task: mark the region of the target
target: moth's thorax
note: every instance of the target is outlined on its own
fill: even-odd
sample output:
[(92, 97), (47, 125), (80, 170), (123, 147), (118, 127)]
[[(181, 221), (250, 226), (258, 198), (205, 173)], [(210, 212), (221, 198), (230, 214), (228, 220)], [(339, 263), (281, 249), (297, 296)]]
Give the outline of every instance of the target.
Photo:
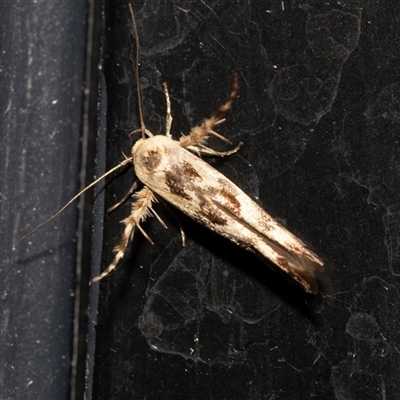
[(173, 165), (178, 163), (182, 156), (183, 149), (174, 140), (162, 135), (157, 135), (147, 139), (140, 139), (134, 146), (132, 150), (133, 161), (136, 175), (144, 184), (153, 187), (152, 182), (156, 183), (159, 176), (170, 170)]
[(149, 173), (152, 172), (159, 171), (164, 169), (165, 165), (168, 161), (167, 159), (171, 150), (171, 145), (173, 149), (175, 144), (173, 140), (165, 136), (159, 135), (146, 139), (139, 139), (133, 147), (132, 150), (132, 154), (134, 162), (135, 171), (138, 169), (146, 169)]

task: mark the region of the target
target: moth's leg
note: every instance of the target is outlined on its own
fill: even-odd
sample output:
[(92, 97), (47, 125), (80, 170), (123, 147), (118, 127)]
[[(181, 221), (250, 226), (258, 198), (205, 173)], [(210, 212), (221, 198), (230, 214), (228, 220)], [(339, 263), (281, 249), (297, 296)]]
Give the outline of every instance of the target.
[(171, 107), (170, 99), (168, 90), (167, 83), (164, 82), (163, 85), (165, 95), (166, 99), (167, 112), (166, 117), (166, 136), (170, 138), (172, 137), (170, 132), (172, 124), (172, 120)]
[(221, 135), (214, 131), (213, 128), (224, 121), (223, 116), (229, 111), (232, 106), (233, 102), (237, 96), (238, 90), (238, 77), (235, 73), (231, 92), (229, 97), (227, 101), (222, 105), (218, 109), (216, 113), (210, 118), (203, 121), (202, 124), (196, 127), (192, 128), (188, 136), (182, 136), (180, 139), (180, 145), (185, 148), (198, 145), (204, 143), (209, 136), (213, 135), (217, 137), (222, 140), (226, 141), (230, 143), (230, 141), (225, 138)]
[(121, 205), (130, 197), (131, 197), (135, 190), (137, 189), (138, 185), (138, 180), (136, 180), (133, 184), (129, 190), (122, 199), (115, 204), (106, 210), (109, 214)]
[(231, 150), (223, 152), (220, 152), (207, 147), (201, 144), (199, 144), (196, 146), (191, 146), (187, 148), (189, 150), (200, 155), (214, 156), (221, 157), (229, 156), (237, 152), (243, 144), (241, 141), (236, 147)]
[(181, 222), (178, 217), (173, 211), (167, 202), (165, 201), (161, 198), (159, 198), (162, 203), (164, 206), (171, 214), (175, 219), (177, 222), (179, 226), (181, 235), (182, 247), (185, 247), (186, 243), (186, 238), (185, 233), (182, 226)]
[(133, 237), (135, 228), (138, 228), (150, 243), (153, 243), (149, 236), (144, 231), (139, 224), (149, 216), (152, 209), (151, 205), (156, 199), (154, 193), (149, 188), (145, 187), (135, 194), (136, 200), (132, 204), (131, 214), (121, 222), (125, 224), (125, 228), (120, 243), (115, 247), (114, 251), (116, 254), (113, 260), (106, 270), (102, 272), (99, 276), (93, 278), (93, 283), (100, 280), (112, 272), (116, 267), (118, 263), (124, 256), (125, 252)]

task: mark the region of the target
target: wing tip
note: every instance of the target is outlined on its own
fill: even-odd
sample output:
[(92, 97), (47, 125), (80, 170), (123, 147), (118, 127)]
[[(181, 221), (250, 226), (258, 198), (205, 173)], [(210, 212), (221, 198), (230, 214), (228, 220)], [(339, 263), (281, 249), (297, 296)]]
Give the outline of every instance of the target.
[(321, 275), (325, 270), (323, 261), (318, 258), (317, 256), (312, 253), (308, 254), (302, 254), (299, 258), (299, 263), (293, 268), (292, 273), (288, 273), (307, 293), (314, 294), (318, 294), (321, 290)]

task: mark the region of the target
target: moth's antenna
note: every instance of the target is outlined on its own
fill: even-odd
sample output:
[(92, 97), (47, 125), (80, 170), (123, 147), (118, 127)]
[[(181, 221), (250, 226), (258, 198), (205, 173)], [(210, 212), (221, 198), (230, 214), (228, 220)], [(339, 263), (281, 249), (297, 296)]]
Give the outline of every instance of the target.
[(35, 232), (43, 226), (55, 218), (60, 214), (73, 202), (80, 196), (89, 189), (95, 185), (103, 179), (112, 173), (126, 165), (133, 162), (133, 157), (131, 157), (126, 159), (116, 166), (104, 174), (86, 187), (76, 195), (67, 203), (55, 214), (39, 225), (27, 234), (17, 241), (20, 242), (24, 240)]
[(140, 48), (138, 32), (134, 13), (131, 4), (128, 4), (132, 20), (133, 28), (135, 36), (136, 44), (136, 79), (137, 91), (139, 111), (139, 116), (141, 128), (140, 128), (143, 140), (145, 138), (145, 134), (146, 130), (143, 118), (142, 105), (141, 95), (140, 88), (139, 63), (140, 53)]

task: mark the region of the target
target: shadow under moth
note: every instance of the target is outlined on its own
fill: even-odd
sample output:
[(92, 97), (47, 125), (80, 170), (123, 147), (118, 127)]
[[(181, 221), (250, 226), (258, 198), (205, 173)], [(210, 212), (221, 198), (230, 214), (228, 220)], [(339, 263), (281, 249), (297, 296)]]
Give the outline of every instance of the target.
[[(142, 189), (132, 194), (137, 185), (137, 181), (123, 201), (132, 195), (133, 201), (130, 215), (122, 221), (125, 227), (120, 243), (114, 248), (115, 256), (109, 267), (92, 281), (99, 281), (112, 272), (123, 257), (137, 229), (152, 243), (150, 238), (143, 229), (141, 225), (148, 216), (153, 215), (165, 226), (151, 205), (160, 197), (196, 221), (240, 246), (275, 264), (277, 268), (307, 292), (315, 294), (319, 292), (318, 275), (324, 270), (322, 260), (307, 248), (303, 242), (281, 225), (231, 181), (199, 157), (207, 155), (224, 157), (235, 153), (243, 143), (226, 152), (219, 152), (205, 146), (207, 139), (212, 135), (229, 143), (229, 141), (215, 131), (215, 127), (224, 121), (224, 115), (229, 111), (238, 92), (238, 79), (235, 75), (231, 93), (228, 99), (211, 118), (204, 120), (199, 126), (192, 128), (188, 135), (183, 135), (177, 142), (171, 138), (170, 131), (172, 120), (170, 102), (166, 83), (164, 89), (167, 104), (166, 135), (154, 135), (146, 129), (142, 115), (138, 72), (136, 76), (138, 91), (139, 113), (141, 127), (133, 132), (141, 132), (142, 136), (133, 146), (131, 156), (99, 178), (77, 195), (58, 212), (23, 238), (28, 236), (60, 213), (79, 196), (102, 179), (116, 170), (129, 164), (133, 165), (136, 176), (143, 185)], [(136, 64), (138, 67), (139, 53), (138, 35), (133, 10), (129, 4), (136, 39)], [(181, 229), (183, 243), (184, 235)], [(121, 202), (111, 208), (119, 206)]]

